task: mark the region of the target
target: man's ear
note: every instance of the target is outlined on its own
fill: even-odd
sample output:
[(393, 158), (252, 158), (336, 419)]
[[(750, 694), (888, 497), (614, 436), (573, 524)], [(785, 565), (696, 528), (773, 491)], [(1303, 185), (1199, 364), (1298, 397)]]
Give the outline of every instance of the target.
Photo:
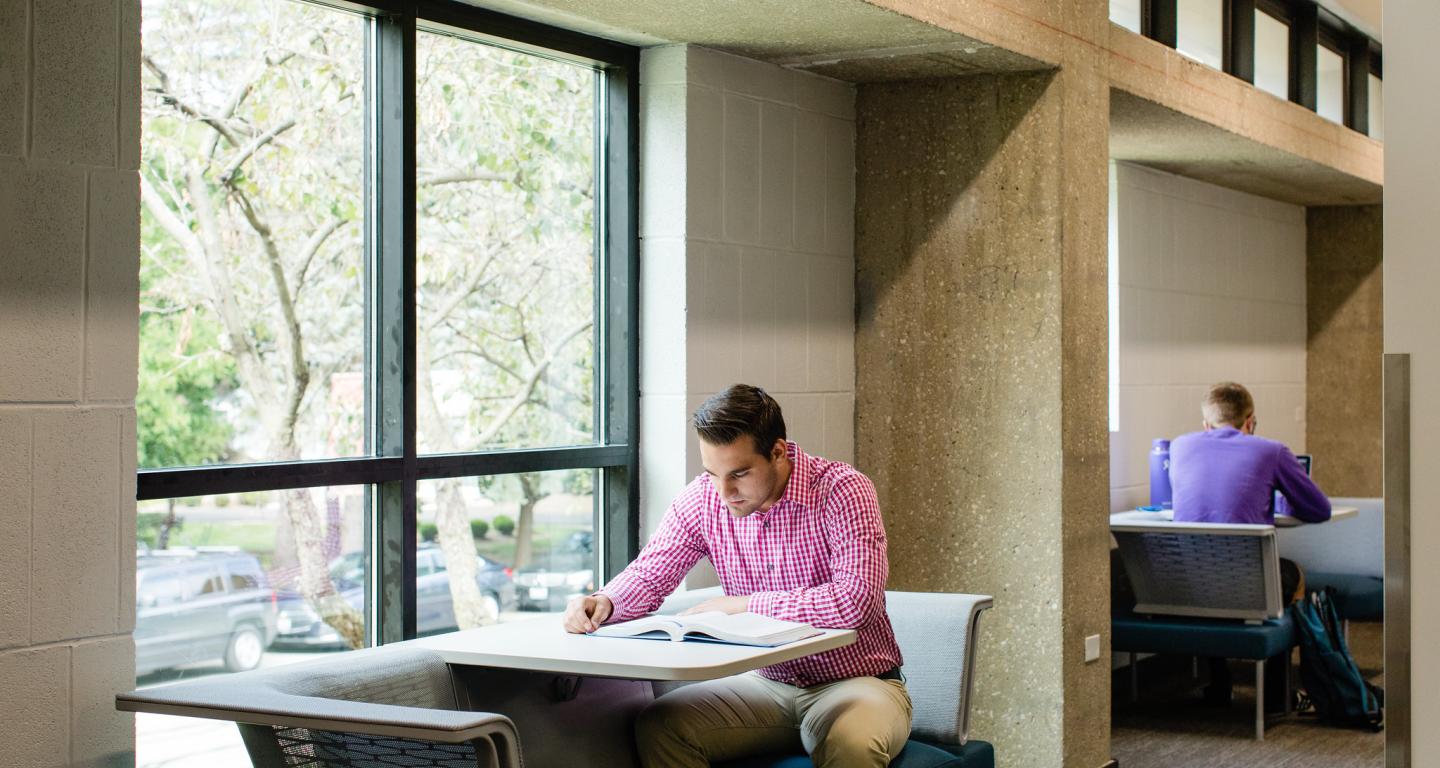
[(777, 438), (771, 449), (770, 455), (770, 459), (772, 463), (784, 457), (787, 451), (787, 447), (785, 439), (781, 438)]

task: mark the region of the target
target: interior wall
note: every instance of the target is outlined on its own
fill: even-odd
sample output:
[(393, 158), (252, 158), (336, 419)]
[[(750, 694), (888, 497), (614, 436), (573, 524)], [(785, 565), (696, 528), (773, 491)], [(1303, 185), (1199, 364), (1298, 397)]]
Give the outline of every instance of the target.
[[(862, 85), (857, 110), (857, 444), (859, 465), (876, 484), (889, 533), (892, 589), (993, 594), (996, 606), (982, 621), (972, 735), (995, 743), (1000, 766), (1100, 765), (1108, 745), (1108, 669), (1080, 662), (1081, 635), (1105, 633), (1109, 613), (1103, 589), (1073, 580), (1064, 558), (1084, 556), (1068, 548), (1066, 520), (1085, 521), (1065, 506), (1103, 505), (1104, 464), (1083, 453), (1084, 430), (1067, 434), (1061, 404), (1103, 425), (1105, 318), (1103, 123), (1098, 147), (1078, 146), (1079, 151), (1098, 151), (1093, 169), (1061, 147), (1070, 105), (1061, 75), (1045, 73)], [(1077, 198), (1066, 194), (1066, 183), (1095, 190), (1099, 211), (1070, 207)], [(1077, 354), (1062, 339), (1065, 330), (1102, 352)], [(1100, 222), (1088, 239), (1079, 217)], [(1100, 490), (1087, 502), (1083, 480)], [(1098, 431), (1094, 454), (1104, 454), (1103, 433)], [(1091, 537), (1076, 534), (1077, 547), (1087, 546)], [(1103, 565), (1085, 571), (1103, 578)]]
[[(1434, 183), (1440, 176), (1440, 147), (1434, 140), (1440, 132), (1440, 103), (1434, 89), (1434, 41), (1440, 34), (1440, 4), (1388, 2), (1383, 5), (1385, 40), (1385, 115), (1384, 268), (1383, 275), (1385, 352), (1410, 354), (1410, 455), (1385, 455), (1386, 462), (1409, 462), (1409, 583), (1387, 582), (1387, 590), (1408, 590), (1410, 627), (1387, 626), (1387, 645), (1410, 657), (1411, 679), (1401, 686), (1413, 694), (1398, 703), (1401, 729), (1387, 727), (1387, 766), (1428, 765), (1440, 744), (1440, 722), (1440, 697), (1424, 693), (1440, 686), (1440, 559), (1424, 556), (1440, 542), (1440, 476), (1440, 431), (1440, 350), (1435, 331), (1440, 328), (1440, 303), (1436, 296), (1440, 273), (1435, 244), (1440, 238), (1440, 195)], [(1393, 739), (1411, 736), (1411, 750), (1401, 752)]]
[(1307, 449), (1318, 457), (1313, 473), (1319, 486), (1332, 496), (1379, 497), (1383, 492), (1382, 456), (1383, 430), (1382, 354), (1383, 346), (1382, 206), (1314, 207), (1307, 210), (1307, 281), (1308, 287), (1306, 433)]
[(641, 69), (642, 146), (641, 299), (641, 468), (642, 540), (652, 531), (673, 496), (702, 471), (689, 415), (706, 397), (738, 381), (761, 386), (777, 398), (784, 411), (789, 437), (813, 454), (849, 462), (854, 461), (853, 246), (854, 206), (854, 89), (848, 84), (694, 46), (672, 46), (643, 50)]
[(114, 710), (113, 695), (134, 686), (135, 485), (135, 393), (137, 378), (139, 237), (139, 4), (133, 0), (79, 0), (67, 3), (9, 3), (0, 15), (0, 383), (0, 707), (4, 765), (18, 767), (133, 765), (133, 718)]
[[(1148, 456), (1153, 438), (1172, 438), (1201, 429), (1200, 403), (1209, 386), (1221, 380), (1236, 380), (1248, 388), (1256, 400), (1257, 434), (1286, 443), (1296, 453), (1307, 450), (1307, 345), (1306, 209), (1131, 164), (1118, 163), (1115, 172), (1118, 246), (1119, 323), (1119, 430), (1111, 433), (1111, 511), (1149, 504)], [(1340, 456), (1316, 456), (1317, 470), (1349, 452), (1336, 449)]]

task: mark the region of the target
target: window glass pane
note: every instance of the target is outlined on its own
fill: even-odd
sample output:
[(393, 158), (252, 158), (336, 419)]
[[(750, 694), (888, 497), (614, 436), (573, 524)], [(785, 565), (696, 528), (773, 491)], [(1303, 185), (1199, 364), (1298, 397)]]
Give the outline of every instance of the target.
[(1368, 105), (1369, 135), (1375, 139), (1383, 141), (1384, 133), (1383, 86), (1383, 80), (1371, 74), (1368, 81)]
[[(365, 594), (367, 491), (362, 485), (275, 492), (234, 494), (139, 502), (137, 523), (136, 684), (139, 688), (258, 667), (271, 667), (314, 658), (314, 652), (343, 650), (366, 642)], [(237, 731), (227, 722), (136, 714), (137, 765), (249, 764)]]
[[(533, 616), (532, 611), (562, 612), (569, 597), (595, 590), (598, 566), (594, 526), (599, 470), (584, 469), (469, 478), (422, 481), (418, 484), (420, 551), (434, 553), (438, 565), (433, 575), (417, 579), (417, 630), (421, 635)], [(457, 581), (454, 552), (475, 553), (474, 571)]]
[(596, 100), (598, 74), (594, 70), (439, 34), (420, 33), (417, 42), (418, 341), (419, 447), (425, 453), (594, 443), (595, 342)]
[(1343, 122), (1344, 78), (1344, 59), (1341, 55), (1322, 45), (1317, 45), (1317, 113), (1330, 120), (1338, 123)]
[(1110, 20), (1138, 34), (1141, 30), (1141, 15), (1140, 0), (1110, 0)]
[(1223, 0), (1179, 0), (1178, 7), (1177, 51), (1216, 69), (1223, 69)]
[(1282, 99), (1289, 99), (1289, 28), (1287, 24), (1258, 9), (1255, 13), (1255, 86)]
[(139, 466), (156, 467), (346, 456), (362, 453), (364, 318), (364, 18), (285, 0), (148, 0), (143, 6), (142, 244), (139, 390), (137, 396)]

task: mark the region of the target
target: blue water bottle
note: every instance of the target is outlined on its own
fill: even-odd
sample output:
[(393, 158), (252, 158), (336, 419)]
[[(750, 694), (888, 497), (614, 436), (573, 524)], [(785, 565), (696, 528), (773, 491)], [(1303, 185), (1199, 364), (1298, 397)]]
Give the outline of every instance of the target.
[(1166, 509), (1172, 509), (1172, 491), (1169, 472), (1170, 468), (1170, 455), (1169, 451), (1170, 441), (1166, 439), (1154, 439), (1152, 450), (1149, 456), (1150, 478), (1150, 506)]

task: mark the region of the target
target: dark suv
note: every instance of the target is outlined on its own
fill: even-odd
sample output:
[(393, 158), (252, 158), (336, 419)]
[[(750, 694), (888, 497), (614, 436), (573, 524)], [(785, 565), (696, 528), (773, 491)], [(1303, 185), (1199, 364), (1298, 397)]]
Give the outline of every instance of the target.
[(199, 662), (221, 660), (228, 671), (243, 671), (257, 667), (276, 632), (276, 603), (257, 558), (238, 550), (197, 548), (137, 554), (136, 675)]

